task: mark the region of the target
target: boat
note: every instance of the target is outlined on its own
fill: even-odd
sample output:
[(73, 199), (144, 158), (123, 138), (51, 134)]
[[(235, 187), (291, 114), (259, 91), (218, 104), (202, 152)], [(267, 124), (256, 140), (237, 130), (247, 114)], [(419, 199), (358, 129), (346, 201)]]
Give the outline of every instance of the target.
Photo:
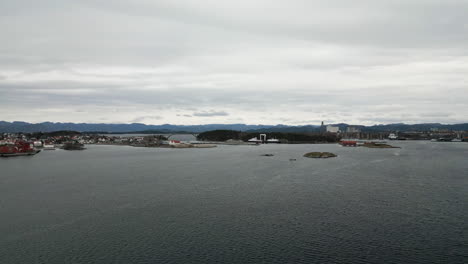
[(348, 146), (352, 147), (356, 147), (358, 144), (358, 142), (357, 141), (349, 140), (342, 140), (338, 143), (341, 145), (345, 147), (349, 147)]
[(259, 144), (262, 143), (280, 143), (280, 140), (275, 138), (273, 138), (267, 139), (267, 135), (265, 134), (260, 134), (259, 137), (260, 138), (254, 137), (248, 140), (248, 142), (253, 143)]
[(40, 150), (35, 149), (32, 143), (27, 142), (23, 141), (16, 141), (16, 142), (4, 144), (0, 146), (0, 157), (4, 157), (25, 156), (29, 156), (34, 155), (40, 152)]
[(44, 144), (43, 147), (44, 150), (54, 150), (56, 149), (54, 144)]
[(272, 139), (267, 139), (266, 143), (267, 142), (268, 143), (280, 143), (280, 140), (279, 139), (271, 138)]
[(436, 140), (439, 142), (450, 142), (453, 140), (450, 138), (444, 138), (442, 137)]

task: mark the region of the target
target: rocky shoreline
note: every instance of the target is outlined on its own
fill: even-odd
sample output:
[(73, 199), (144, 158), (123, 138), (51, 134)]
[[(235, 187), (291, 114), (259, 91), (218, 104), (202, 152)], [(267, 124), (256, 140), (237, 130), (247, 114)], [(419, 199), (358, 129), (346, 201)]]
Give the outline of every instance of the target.
[(388, 144), (382, 143), (376, 143), (370, 142), (372, 143), (366, 143), (362, 145), (362, 147), (373, 148), (399, 148), (401, 147), (396, 147)]

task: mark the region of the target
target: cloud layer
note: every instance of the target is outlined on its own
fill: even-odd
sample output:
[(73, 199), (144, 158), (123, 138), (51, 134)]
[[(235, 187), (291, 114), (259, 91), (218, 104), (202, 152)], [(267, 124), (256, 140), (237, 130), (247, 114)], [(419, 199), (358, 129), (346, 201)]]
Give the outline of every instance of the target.
[(369, 124), (403, 122), (444, 122), (449, 123), (468, 122), (468, 29), (468, 1), (444, 0), (332, 1), (328, 0), (260, 1), (133, 0), (33, 1), (16, 0), (0, 2), (0, 119), (10, 121), (128, 122), (190, 124), (223, 123), (275, 124), (279, 123), (295, 125), (317, 124), (321, 121)]

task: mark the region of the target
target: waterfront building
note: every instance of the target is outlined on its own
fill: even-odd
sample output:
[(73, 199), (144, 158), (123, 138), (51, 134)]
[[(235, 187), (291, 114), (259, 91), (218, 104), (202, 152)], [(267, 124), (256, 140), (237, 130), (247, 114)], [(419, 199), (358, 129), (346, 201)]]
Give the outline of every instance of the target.
[(333, 133), (338, 133), (340, 132), (340, 128), (337, 126), (328, 125), (327, 127), (326, 125), (326, 132)]
[(327, 132), (326, 126), (325, 125), (323, 120), (321, 123), (320, 129), (320, 133), (324, 133)]
[(353, 126), (348, 126), (346, 130), (347, 133), (357, 133), (361, 132), (361, 129), (359, 127)]
[(340, 144), (343, 146), (349, 146), (356, 147), (357, 145), (357, 141), (351, 140), (343, 140), (339, 142), (341, 143)]
[(169, 145), (177, 145), (183, 143), (181, 141), (177, 140), (170, 140), (169, 143)]

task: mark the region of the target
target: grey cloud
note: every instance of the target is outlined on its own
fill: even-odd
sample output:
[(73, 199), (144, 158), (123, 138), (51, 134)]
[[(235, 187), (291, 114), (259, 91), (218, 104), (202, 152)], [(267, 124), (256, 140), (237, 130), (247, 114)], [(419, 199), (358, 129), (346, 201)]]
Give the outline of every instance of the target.
[(146, 120), (146, 121), (148, 120), (155, 121), (164, 119), (160, 116), (140, 116), (136, 118), (131, 121), (133, 123), (138, 123)]
[(193, 113), (193, 116), (202, 117), (206, 117), (223, 116), (228, 116), (229, 114), (223, 111), (208, 111), (204, 112), (197, 112)]
[[(468, 114), (468, 50), (467, 17), (468, 2), (452, 0), (381, 0), (340, 1), (336, 0), (249, 1), (245, 0), (233, 1), (164, 0), (106, 1), (102, 0), (60, 1), (45, 0), (38, 2), (19, 0), (0, 2), (0, 28), (4, 41), (0, 47), (0, 119), (34, 121), (40, 118), (48, 118), (52, 121), (83, 121), (112, 120), (122, 122), (227, 122), (244, 119), (250, 122), (301, 124), (325, 119), (334, 122), (403, 122), (429, 121), (466, 122)], [(25, 111), (25, 105), (34, 105), (34, 111)]]

